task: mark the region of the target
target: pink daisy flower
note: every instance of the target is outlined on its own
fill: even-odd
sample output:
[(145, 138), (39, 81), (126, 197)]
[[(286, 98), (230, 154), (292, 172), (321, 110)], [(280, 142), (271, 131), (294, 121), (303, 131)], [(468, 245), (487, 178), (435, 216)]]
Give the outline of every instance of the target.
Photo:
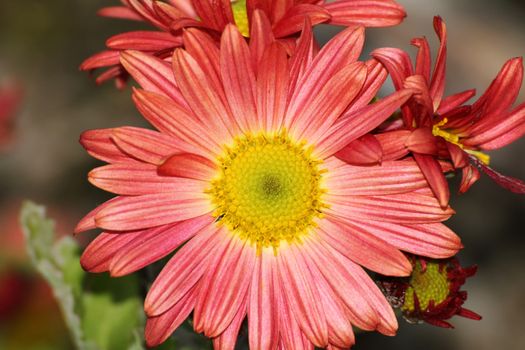
[(383, 122), (411, 96), (411, 90), (402, 90), (369, 105), (387, 76), (377, 61), (358, 62), (364, 39), (363, 28), (345, 29), (317, 53), (310, 26), (306, 26), (292, 57), (281, 44), (268, 38), (254, 45), (263, 48), (258, 60), (235, 25), (226, 25), (218, 48), (211, 36), (191, 28), (183, 34), (185, 49), (175, 49), (172, 67), (156, 57), (135, 51), (122, 53), (122, 63), (144, 89), (132, 92), (139, 111), (158, 131), (131, 127), (86, 131), (80, 141), (91, 155), (110, 164), (90, 171), (89, 179), (95, 186), (119, 195), (90, 212), (78, 225), (76, 232), (97, 228), (104, 230), (86, 249), (80, 261), (86, 270), (94, 272), (109, 271), (114, 277), (131, 273), (177, 250), (151, 286), (145, 301), (147, 345), (160, 345), (192, 312), (194, 329), (213, 339), (215, 349), (233, 349), (243, 320), (247, 317), (250, 349), (279, 349), (348, 348), (354, 343), (353, 326), (394, 336), (398, 324), (390, 305), (362, 267), (390, 276), (409, 276), (413, 266), (400, 250), (435, 258), (451, 257), (462, 247), (459, 238), (441, 222), (453, 215), (453, 209), (440, 207), (414, 160), (384, 162), (381, 166), (351, 166), (333, 155)]
[[(404, 8), (392, 0), (339, 0), (333, 1), (283, 0), (279, 1), (271, 0), (176, 0), (165, 1), (145, 0), (121, 0), (122, 5), (103, 8), (99, 12), (100, 16), (147, 22), (155, 27), (157, 31), (133, 31), (115, 35), (106, 41), (107, 50), (91, 56), (81, 64), (81, 70), (91, 71), (98, 68), (108, 67), (97, 79), (98, 84), (116, 78), (117, 87), (123, 87), (128, 75), (120, 64), (119, 53), (124, 50), (135, 50), (151, 53), (161, 58), (171, 58), (174, 48), (182, 46), (182, 28), (197, 27), (207, 31), (218, 39), (227, 24), (234, 23), (245, 37), (262, 35), (261, 32), (271, 31), (275, 37), (290, 46), (294, 45), (296, 35), (301, 29), (305, 17), (309, 18), (313, 24), (327, 23), (336, 25), (347, 26), (384, 27), (399, 24), (406, 15)], [(265, 13), (264, 19), (259, 15)]]

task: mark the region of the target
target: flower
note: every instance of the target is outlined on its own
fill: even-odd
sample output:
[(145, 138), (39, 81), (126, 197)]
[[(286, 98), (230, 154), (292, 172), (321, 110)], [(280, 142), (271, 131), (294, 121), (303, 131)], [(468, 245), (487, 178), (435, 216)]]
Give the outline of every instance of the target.
[(90, 212), (77, 226), (76, 232), (97, 228), (104, 230), (86, 249), (81, 258), (82, 267), (91, 272), (109, 271), (114, 277), (131, 273), (177, 250), (155, 280), (145, 300), (147, 342), (150, 347), (161, 343), (193, 312), (194, 329), (213, 339), (216, 349), (233, 349), (242, 321), (247, 317), (251, 349), (329, 347), (349, 348), (354, 342), (353, 326), (393, 336), (397, 328), (396, 315), (362, 267), (391, 276), (408, 276), (413, 266), (400, 250), (436, 258), (452, 256), (462, 247), (459, 238), (441, 222), (453, 215), (452, 208), (441, 208), (413, 160), (384, 162), (376, 166), (362, 167), (349, 165), (333, 156), (339, 150), (376, 127), (410, 97), (412, 90), (402, 90), (369, 105), (386, 77), (378, 61), (357, 62), (364, 42), (364, 28), (349, 28), (340, 33), (317, 53), (310, 25), (305, 28), (292, 57), (278, 41), (267, 42), (260, 60), (255, 60), (238, 28), (227, 24), (218, 49), (209, 35), (192, 28), (184, 33), (185, 48), (173, 52), (173, 75), (165, 74), (170, 66), (153, 56), (134, 51), (122, 53), (122, 63), (146, 90), (135, 89), (132, 95), (139, 111), (158, 131), (129, 127), (88, 131), (81, 136), (81, 142), (91, 155), (111, 164), (90, 171), (89, 180), (96, 186), (119, 195)]
[(474, 89), (444, 97), (446, 66), (446, 27), (440, 17), (434, 17), (434, 28), (440, 40), (440, 46), (432, 75), (429, 73), (431, 68), (429, 45), (425, 38), (416, 38), (411, 41), (419, 50), (414, 69), (407, 53), (399, 49), (389, 48), (375, 50), (372, 55), (386, 66), (393, 79), (396, 89), (410, 87), (418, 91), (403, 110), (402, 118), (404, 125), (393, 132), (384, 134), (381, 140), (390, 148), (389, 152), (402, 157), (410, 150), (441, 204), (447, 205), (449, 197), (449, 188), (437, 159), (447, 159), (458, 169), (462, 169), (463, 177), (460, 192), (465, 192), (479, 177), (478, 167), (503, 187), (517, 193), (525, 193), (525, 185), (522, 181), (500, 174), (488, 167), (490, 157), (484, 151), (501, 148), (520, 138), (525, 132), (525, 104), (511, 108), (519, 92), (523, 77), (522, 57), (508, 60), (486, 92), (472, 106), (464, 103), (476, 94)]
[(392, 278), (381, 278), (378, 283), (389, 299), (395, 301), (397, 307), (401, 309), (406, 320), (411, 323), (417, 323), (426, 322), (433, 325), (446, 328), (455, 328), (447, 320), (456, 315), (479, 321), (482, 317), (474, 312), (462, 307), (467, 298), (467, 291), (459, 291), (468, 277), (472, 277), (477, 272), (477, 266), (463, 268), (456, 257), (443, 260), (431, 260), (413, 257), (414, 270), (408, 279)]
[(210, 32), (218, 38), (228, 23), (235, 23), (245, 37), (272, 34), (290, 46), (294, 46), (294, 39), (301, 28), (305, 17), (309, 18), (313, 24), (328, 23), (335, 25), (377, 27), (392, 26), (401, 22), (406, 15), (404, 9), (393, 0), (338, 0), (327, 3), (323, 1), (289, 0), (283, 1), (259, 0), (173, 0), (168, 2), (151, 0), (122, 0), (123, 5), (103, 8), (99, 12), (100, 16), (133, 20), (144, 21), (156, 27), (156, 31), (134, 31), (115, 35), (107, 40), (106, 45), (108, 49), (90, 57), (81, 64), (81, 70), (91, 71), (98, 68), (110, 67), (97, 78), (98, 84), (116, 78), (117, 87), (123, 87), (128, 75), (119, 63), (119, 53), (125, 50), (136, 50), (154, 54), (160, 58), (171, 58), (174, 48), (182, 45), (182, 28), (197, 27)]

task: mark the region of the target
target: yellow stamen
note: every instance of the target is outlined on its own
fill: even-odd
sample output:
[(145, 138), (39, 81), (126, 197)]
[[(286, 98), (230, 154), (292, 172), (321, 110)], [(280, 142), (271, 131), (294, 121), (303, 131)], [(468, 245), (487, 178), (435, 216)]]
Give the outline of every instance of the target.
[(490, 156), (480, 151), (470, 150), (472, 149), (466, 149), (460, 141), (460, 137), (452, 132), (442, 129), (448, 122), (447, 118), (443, 118), (441, 121), (433, 125), (432, 134), (437, 137), (441, 137), (447, 141), (456, 145), (462, 149), (466, 152), (476, 157), (482, 162), (488, 166), (490, 162)]
[(249, 37), (250, 33), (249, 32), (249, 23), (246, 4), (246, 0), (232, 0), (231, 2), (232, 10), (235, 22), (241, 34), (245, 37)]
[(301, 144), (292, 142), (285, 133), (272, 135), (262, 133), (255, 135), (245, 135), (235, 139), (233, 145), (226, 147), (223, 155), (217, 161), (220, 169), (208, 192), (215, 207), (214, 215), (219, 225), (224, 225), (231, 231), (255, 245), (259, 250), (265, 247), (272, 247), (276, 250), (282, 241), (291, 242), (300, 242), (302, 236), (315, 226), (314, 219), (322, 216), (322, 210), (327, 206), (322, 203), (321, 197), (324, 191), (321, 187), (323, 169), (320, 169), (321, 161), (314, 159), (311, 154), (311, 149)]

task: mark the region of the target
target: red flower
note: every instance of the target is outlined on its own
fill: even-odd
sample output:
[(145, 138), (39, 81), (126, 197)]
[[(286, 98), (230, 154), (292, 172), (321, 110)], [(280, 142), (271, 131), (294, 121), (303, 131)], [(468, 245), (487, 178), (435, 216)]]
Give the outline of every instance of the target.
[(81, 258), (82, 267), (93, 272), (109, 271), (114, 277), (131, 273), (176, 251), (152, 285), (145, 300), (147, 344), (153, 346), (163, 342), (193, 311), (194, 329), (214, 339), (216, 349), (233, 349), (243, 320), (247, 317), (251, 349), (332, 347), (349, 348), (354, 342), (352, 326), (393, 335), (398, 325), (392, 309), (361, 266), (391, 276), (408, 276), (413, 266), (400, 250), (436, 258), (452, 257), (462, 246), (458, 237), (441, 223), (453, 214), (451, 207), (441, 208), (413, 160), (392, 161), (369, 167), (351, 166), (339, 160), (333, 155), (383, 122), (411, 96), (411, 90), (403, 90), (370, 104), (387, 75), (377, 61), (358, 62), (364, 39), (364, 28), (346, 28), (317, 53), (310, 26), (306, 27), (291, 58), (281, 43), (253, 36), (251, 44), (262, 49), (260, 60), (234, 25), (226, 25), (218, 49), (211, 36), (191, 28), (183, 33), (186, 49), (175, 49), (171, 67), (163, 60), (137, 51), (123, 52), (121, 61), (145, 90), (136, 89), (132, 95), (139, 110), (158, 131), (127, 127), (84, 132), (80, 141), (91, 155), (111, 164), (90, 171), (89, 179), (94, 185), (119, 195), (90, 212), (78, 225), (77, 232), (97, 228), (104, 230), (87, 248)]
[(326, 23), (345, 26), (385, 27), (395, 25), (401, 22), (406, 15), (404, 9), (393, 0), (338, 0), (328, 3), (324, 1), (292, 0), (235, 0), (173, 0), (169, 1), (141, 0), (122, 0), (122, 6), (104, 8), (98, 12), (101, 16), (133, 20), (144, 21), (156, 27), (156, 31), (136, 31), (119, 34), (108, 39), (106, 43), (108, 50), (104, 51), (92, 56), (83, 62), (80, 68), (89, 71), (99, 68), (110, 67), (97, 78), (98, 84), (116, 77), (117, 86), (123, 87), (127, 76), (126, 72), (119, 63), (119, 53), (124, 50), (136, 50), (153, 54), (162, 59), (171, 58), (174, 48), (182, 45), (182, 28), (196, 27), (209, 31), (217, 40), (228, 23), (236, 24), (244, 36), (268, 36), (265, 32), (269, 32), (292, 48), (295, 44), (296, 34), (301, 30), (305, 17), (309, 18), (312, 24)]
[(413, 257), (414, 268), (412, 274), (408, 279), (390, 278), (380, 278), (378, 284), (394, 306), (401, 309), (406, 320), (412, 323), (426, 322), (433, 325), (446, 328), (454, 328), (447, 320), (456, 315), (480, 321), (481, 316), (474, 312), (462, 307), (467, 298), (467, 292), (460, 290), (466, 279), (473, 276), (477, 270), (477, 265), (466, 268), (461, 267), (456, 257), (444, 260), (430, 260), (419, 257)]
[(399, 49), (389, 48), (376, 50), (371, 54), (383, 63), (391, 75), (397, 90), (408, 87), (418, 91), (402, 110), (403, 127), (390, 126), (396, 131), (378, 136), (390, 153), (397, 157), (402, 157), (411, 151), (441, 205), (447, 205), (449, 197), (449, 189), (447, 183), (437, 159), (446, 159), (452, 162), (455, 168), (463, 170), (463, 180), (459, 192), (465, 192), (479, 177), (478, 169), (482, 170), (503, 187), (517, 193), (525, 193), (525, 184), (521, 181), (500, 174), (488, 167), (490, 158), (483, 151), (501, 148), (523, 136), (525, 132), (525, 104), (512, 108), (522, 83), (523, 73), (522, 58), (515, 58), (507, 61), (487, 91), (472, 105), (464, 104), (476, 93), (472, 89), (444, 98), (446, 63), (446, 28), (440, 17), (436, 17), (433, 25), (441, 43), (432, 75), (429, 46), (425, 38), (415, 38), (412, 42), (419, 50), (414, 69), (407, 53)]

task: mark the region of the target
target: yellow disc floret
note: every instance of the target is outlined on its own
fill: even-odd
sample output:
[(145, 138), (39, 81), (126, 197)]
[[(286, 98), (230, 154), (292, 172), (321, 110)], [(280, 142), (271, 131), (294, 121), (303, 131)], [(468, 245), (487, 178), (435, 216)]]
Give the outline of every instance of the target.
[(436, 262), (428, 261), (423, 269), (419, 260), (415, 265), (410, 279), (408, 288), (406, 290), (404, 305), (402, 307), (403, 311), (413, 312), (416, 308), (414, 294), (417, 296), (420, 310), (426, 310), (431, 302), (436, 306), (443, 302), (449, 294), (450, 288), (447, 269), (443, 266)]
[(245, 37), (249, 37), (249, 23), (246, 4), (246, 0), (232, 0), (231, 2), (232, 10), (236, 26), (241, 34)]
[(226, 147), (223, 156), (218, 159), (219, 169), (218, 175), (212, 182), (209, 192), (216, 209), (214, 213), (218, 223), (227, 226), (229, 230), (256, 245), (258, 249), (265, 247), (278, 248), (281, 241), (296, 242), (314, 226), (314, 218), (321, 216), (324, 206), (321, 200), (323, 192), (321, 185), (321, 162), (313, 158), (310, 149), (301, 144), (292, 142), (285, 133), (274, 135), (263, 134), (245, 135), (234, 140), (233, 145)]

